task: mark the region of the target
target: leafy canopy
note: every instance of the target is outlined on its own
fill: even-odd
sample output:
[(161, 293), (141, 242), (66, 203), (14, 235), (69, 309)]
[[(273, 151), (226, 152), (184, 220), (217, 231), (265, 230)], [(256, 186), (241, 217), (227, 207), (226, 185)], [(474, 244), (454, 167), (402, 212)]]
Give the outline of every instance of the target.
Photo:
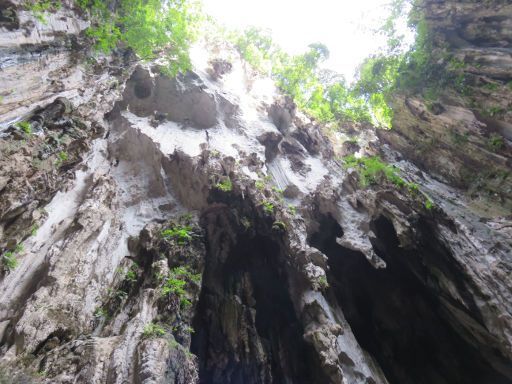
[(382, 95), (373, 96), (360, 92), (361, 87), (354, 88), (348, 86), (342, 76), (332, 71), (325, 70), (320, 68), (322, 63), (329, 58), (329, 50), (324, 44), (318, 43), (309, 44), (307, 51), (299, 55), (289, 55), (274, 43), (268, 31), (253, 27), (241, 32), (231, 32), (228, 37), (240, 54), (243, 59), (255, 69), (261, 72), (269, 72), (279, 88), (286, 94), (292, 97), (297, 106), (310, 115), (322, 121), (327, 122), (338, 120), (348, 120), (364, 122), (369, 122), (382, 127), (391, 127), (391, 111), (387, 106)]
[(78, 3), (83, 9), (87, 9), (94, 21), (94, 25), (87, 31), (88, 36), (94, 39), (97, 49), (104, 52), (109, 52), (121, 44), (131, 48), (140, 59), (145, 60), (162, 59), (166, 64), (166, 72), (172, 76), (190, 69), (191, 65), (189, 54), (190, 46), (197, 36), (197, 30), (201, 17), (197, 4), (186, 0), (120, 0), (115, 11), (109, 10), (102, 0), (79, 0)]

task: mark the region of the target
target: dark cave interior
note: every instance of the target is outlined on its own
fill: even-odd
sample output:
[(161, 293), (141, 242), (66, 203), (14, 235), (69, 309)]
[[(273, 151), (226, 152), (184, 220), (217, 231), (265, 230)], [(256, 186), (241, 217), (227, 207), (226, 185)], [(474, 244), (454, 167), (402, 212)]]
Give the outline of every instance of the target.
[[(236, 243), (229, 250), (227, 258), (223, 261), (218, 248), (210, 244), (206, 264), (203, 287), (194, 324), (195, 331), (192, 341), (192, 352), (199, 356), (200, 383), (299, 383), (321, 383), (326, 382), (319, 372), (317, 359), (310, 345), (303, 340), (303, 330), (297, 318), (289, 293), (287, 277), (281, 266), (283, 258), (279, 244), (269, 237), (261, 236), (238, 235)], [(228, 276), (223, 281), (219, 280), (221, 276)]]
[(512, 382), (494, 369), (481, 355), (478, 349), (459, 335), (444, 315), (439, 293), (429, 283), (429, 266), (437, 263), (436, 267), (450, 274), (449, 258), (427, 227), (421, 228), (424, 238), (417, 250), (407, 251), (400, 247), (398, 238), (392, 223), (382, 216), (373, 222), (373, 230), (377, 238), (373, 243), (375, 251), (387, 264), (386, 269), (375, 269), (367, 260), (363, 254), (343, 247), (336, 242), (336, 238), (343, 236), (343, 230), (331, 216), (322, 216), (319, 231), (310, 237), (310, 244), (327, 255), (330, 269), (328, 276), (330, 287), (329, 300), (338, 301), (360, 345), (376, 359), (390, 383), (439, 384), (476, 383), (503, 384)]

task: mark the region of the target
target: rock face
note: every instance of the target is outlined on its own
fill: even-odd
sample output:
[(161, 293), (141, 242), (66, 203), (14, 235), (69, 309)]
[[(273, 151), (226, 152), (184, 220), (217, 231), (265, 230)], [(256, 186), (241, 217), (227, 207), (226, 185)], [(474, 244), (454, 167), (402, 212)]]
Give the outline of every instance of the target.
[[(512, 236), (510, 216), (510, 115), (506, 110), (488, 117), (450, 90), (432, 107), (419, 96), (397, 97), (395, 129), (385, 132), (353, 126), (349, 129), (366, 139), (365, 145), (339, 144), (319, 125), (299, 113), (291, 100), (278, 96), (269, 80), (248, 77), (240, 60), (194, 57), (194, 71), (170, 80), (155, 66), (135, 63), (123, 51), (88, 62), (88, 44), (81, 32), (87, 25), (67, 3), (43, 25), (14, 1), (0, 2), (5, 8), (0, 19), (0, 96), (0, 244), (2, 272), (0, 276), (0, 382), (91, 383), (494, 383), (512, 383)], [(494, 98), (508, 107), (511, 99), (505, 85), (512, 80), (510, 4), (499, 2), (426, 1), (425, 14), (439, 41), (469, 62), (481, 64), (463, 69), (474, 76), (475, 101), (484, 103)], [(347, 153), (375, 154), (379, 154), (399, 169), (403, 178), (420, 186), (416, 194), (385, 181), (363, 189), (354, 170), (344, 168), (336, 158)], [(490, 194), (472, 180), (464, 180), (465, 171), (484, 179)], [(490, 145), (491, 133), (500, 134), (501, 144)], [(463, 144), (452, 139), (456, 134), (467, 138)], [(482, 83), (498, 84), (491, 93)], [(493, 170), (489, 176), (477, 174), (483, 169)], [(470, 185), (476, 193), (462, 192)]]

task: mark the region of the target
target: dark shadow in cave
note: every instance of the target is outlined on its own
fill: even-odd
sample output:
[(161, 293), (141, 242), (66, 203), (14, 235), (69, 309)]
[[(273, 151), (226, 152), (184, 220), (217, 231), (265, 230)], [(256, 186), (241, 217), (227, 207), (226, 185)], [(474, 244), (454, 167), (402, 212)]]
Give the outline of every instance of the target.
[[(363, 254), (340, 246), (335, 240), (343, 234), (342, 229), (332, 217), (324, 217), (318, 232), (310, 237), (310, 243), (327, 255), (330, 268), (329, 281), (331, 287), (329, 300), (337, 300), (360, 345), (374, 357), (383, 370), (390, 384), (463, 384), (470, 383), (503, 384), (512, 382), (487, 364), (476, 348), (461, 337), (443, 315), (438, 295), (425, 282), (425, 276), (428, 272), (422, 262), (426, 258), (434, 259), (448, 256), (443, 254), (429, 255), (425, 253), (436, 251), (436, 245), (418, 244), (419, 248), (413, 252), (400, 249), (396, 233), (391, 222), (383, 217), (375, 221), (373, 229), (378, 239), (374, 245), (378, 254), (387, 262), (387, 268), (378, 270), (372, 267)], [(435, 242), (433, 237), (425, 241)]]
[(192, 352), (199, 357), (200, 375), (200, 383), (245, 384), (266, 383), (288, 383), (307, 384), (328, 382), (319, 372), (317, 358), (311, 346), (303, 340), (303, 330), (297, 318), (289, 293), (287, 277), (280, 265), (281, 253), (279, 245), (268, 237), (240, 235), (237, 242), (229, 252), (225, 262), (220, 260), (221, 249), (209, 249), (206, 264), (202, 290), (194, 325), (195, 332), (192, 339)]

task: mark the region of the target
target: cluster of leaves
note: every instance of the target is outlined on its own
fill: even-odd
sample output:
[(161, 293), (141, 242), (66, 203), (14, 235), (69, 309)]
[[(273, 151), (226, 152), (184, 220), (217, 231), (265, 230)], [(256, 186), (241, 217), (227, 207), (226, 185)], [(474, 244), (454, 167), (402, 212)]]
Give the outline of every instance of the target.
[(190, 242), (193, 238), (194, 234), (193, 227), (189, 225), (185, 225), (173, 224), (171, 227), (164, 230), (161, 233), (162, 238), (169, 240), (175, 240), (178, 245), (185, 245)]
[(328, 122), (338, 120), (346, 120), (370, 122), (378, 126), (389, 127), (391, 123), (391, 111), (384, 102), (382, 97), (360, 93), (361, 87), (349, 87), (342, 76), (332, 71), (320, 69), (320, 64), (329, 58), (329, 51), (326, 46), (320, 43), (310, 44), (306, 52), (299, 55), (289, 55), (273, 42), (269, 32), (252, 27), (242, 32), (231, 33), (228, 37), (234, 44), (241, 56), (255, 69), (261, 72), (269, 73), (281, 90), (286, 94), (291, 96), (300, 109), (321, 121)]
[(166, 333), (165, 329), (161, 326), (157, 324), (153, 323), (149, 323), (144, 327), (142, 335), (143, 338), (155, 338), (164, 336)]
[(359, 180), (362, 187), (366, 187), (373, 184), (377, 184), (384, 178), (388, 181), (399, 187), (405, 186), (406, 182), (399, 176), (395, 167), (385, 163), (377, 156), (356, 158), (354, 155), (350, 155), (344, 158), (344, 163), (346, 168), (355, 168), (358, 172)]
[(97, 307), (94, 312), (94, 317), (97, 318), (102, 318), (107, 319), (110, 317), (109, 313), (107, 309), (103, 307)]
[[(352, 168), (356, 170), (358, 174), (361, 187), (365, 188), (371, 185), (379, 184), (385, 181), (389, 182), (399, 188), (406, 188), (409, 193), (414, 196), (420, 194), (420, 190), (417, 184), (412, 182), (408, 182), (401, 178), (396, 167), (385, 163), (377, 156), (365, 157), (357, 158), (353, 155), (349, 155), (343, 159), (345, 168)], [(430, 210), (433, 209), (434, 205), (431, 199), (422, 193), (425, 199), (424, 205), (426, 209)]]
[(226, 178), (217, 183), (215, 187), (220, 190), (224, 192), (228, 192), (232, 191), (233, 187), (233, 185), (231, 180), (228, 176), (228, 178)]
[(5, 252), (2, 256), (2, 261), (4, 269), (10, 271), (16, 268), (18, 264), (18, 261), (15, 255), (23, 251), (23, 246), (22, 244), (18, 244), (13, 250)]
[(125, 280), (131, 283), (137, 282), (138, 276), (139, 267), (137, 263), (133, 263), (131, 267), (127, 270), (125, 276)]
[(504, 142), (503, 137), (498, 134), (494, 133), (488, 138), (487, 142), (487, 146), (490, 150), (494, 152), (498, 152), (502, 149), (503, 149), (505, 145)]
[(273, 203), (269, 201), (264, 201), (263, 200), (262, 205), (264, 212), (270, 215), (274, 213), (274, 209), (275, 207)]
[[(360, 67), (358, 81), (356, 85), (359, 89), (359, 93), (369, 95), (372, 99), (388, 101), (391, 95), (398, 92), (408, 94), (420, 94), (428, 101), (435, 101), (445, 88), (453, 89), (462, 95), (468, 95), (468, 84), (465, 72), (467, 65), (464, 61), (457, 57), (449, 54), (445, 49), (437, 47), (433, 43), (435, 37), (424, 18), (420, 0), (393, 0), (391, 16), (380, 30), (387, 38), (388, 46), (385, 52), (368, 58)], [(402, 45), (403, 37), (397, 33), (396, 20), (403, 16), (406, 9), (410, 9), (407, 16), (409, 28), (415, 30), (415, 42), (410, 48)]]
[[(462, 94), (466, 94), (468, 89), (464, 70), (466, 66), (464, 62), (440, 49), (434, 49), (433, 38), (423, 17), (420, 2), (415, 0), (393, 0), (391, 4), (391, 14), (379, 31), (387, 37), (388, 47), (380, 53), (367, 58), (358, 69), (357, 81), (349, 86), (343, 77), (332, 71), (320, 69), (320, 64), (328, 58), (329, 52), (323, 44), (316, 43), (309, 46), (309, 50), (302, 55), (290, 56), (273, 43), (269, 33), (255, 28), (250, 28), (231, 39), (243, 58), (255, 68), (260, 70), (269, 68), (270, 73), (283, 92), (291, 96), (299, 107), (312, 116), (324, 122), (345, 120), (368, 122), (380, 127), (392, 128), (393, 111), (390, 105), (391, 96), (397, 92), (421, 94), (428, 100), (436, 100), (443, 88), (450, 87)], [(404, 45), (404, 37), (398, 33), (397, 21), (404, 17), (408, 13), (408, 26), (415, 31), (415, 43), (410, 47)]]
[(261, 29), (254, 27), (250, 27), (241, 32), (232, 31), (226, 34), (227, 40), (231, 41), (242, 57), (248, 63), (256, 70), (262, 72), (268, 72), (272, 55), (276, 49), (276, 48), (272, 41), (270, 31)]
[(24, 5), (25, 5), (26, 9), (32, 13), (41, 23), (46, 23), (45, 13), (51, 11), (56, 11), (62, 7), (61, 0), (37, 0), (35, 1), (25, 1)]
[(30, 123), (31, 122), (23, 121), (21, 122), (16, 123), (16, 126), (24, 132), (29, 135), (32, 133), (32, 127)]
[(196, 274), (192, 273), (190, 269), (186, 266), (180, 266), (172, 269), (168, 277), (165, 281), (162, 287), (162, 296), (166, 297), (170, 295), (175, 295), (179, 299), (181, 308), (185, 308), (190, 306), (191, 302), (186, 297), (186, 292), (185, 287), (191, 282), (192, 282), (198, 285), (201, 279), (201, 274)]
[(156, 0), (120, 0), (115, 11), (111, 11), (102, 0), (78, 0), (78, 5), (83, 9), (87, 9), (95, 22), (93, 26), (88, 29), (87, 34), (95, 40), (97, 49), (108, 53), (121, 43), (130, 48), (143, 60), (150, 60), (159, 58), (165, 60), (164, 72), (171, 76), (187, 70), (191, 67), (189, 55), (189, 49), (191, 42), (195, 39), (199, 22), (201, 18), (199, 10), (196, 4), (186, 0), (172, 0), (168, 1)]
[(55, 165), (58, 167), (64, 163), (64, 162), (68, 161), (69, 157), (68, 153), (64, 151), (62, 151), (57, 154), (57, 160), (55, 161)]

